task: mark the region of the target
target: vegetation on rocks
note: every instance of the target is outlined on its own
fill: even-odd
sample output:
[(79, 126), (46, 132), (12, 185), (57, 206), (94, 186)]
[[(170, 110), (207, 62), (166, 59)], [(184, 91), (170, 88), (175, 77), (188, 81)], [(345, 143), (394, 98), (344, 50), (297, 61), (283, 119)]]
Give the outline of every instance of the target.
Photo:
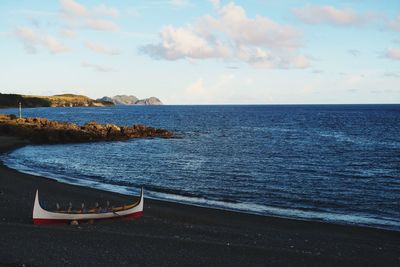
[(38, 97), (26, 97), (21, 95), (15, 94), (1, 94), (0, 92), (0, 108), (17, 108), (20, 102), (23, 107), (33, 108), (31, 107), (50, 107), (51, 103), (49, 99), (42, 98)]
[(113, 97), (104, 96), (106, 97), (104, 97), (97, 100), (108, 101), (112, 102), (116, 105), (163, 105), (163, 104), (160, 99), (159, 99), (155, 97), (151, 97), (143, 99), (139, 99), (136, 97), (132, 95), (128, 96), (129, 95), (117, 95)]
[(61, 143), (72, 143), (98, 141), (104, 141), (125, 140), (133, 138), (150, 138), (154, 137), (165, 138), (170, 138), (175, 137), (173, 133), (164, 129), (159, 129), (143, 125), (123, 126), (119, 126), (112, 124), (101, 124), (94, 122), (90, 122), (82, 126), (76, 124), (64, 122), (52, 121), (45, 118), (18, 118), (14, 115), (8, 115), (0, 114), (0, 134), (16, 136), (27, 139), (34, 143), (46, 143), (50, 144)]
[(81, 95), (68, 94), (49, 96), (26, 96), (15, 94), (0, 94), (0, 108), (17, 108), (20, 102), (23, 108), (44, 107), (82, 107), (111, 106), (115, 104), (109, 101), (101, 100), (94, 100), (88, 97)]
[(100, 100), (94, 100), (86, 96), (81, 95), (67, 94), (61, 94), (63, 95), (45, 96), (39, 96), (37, 97), (48, 101), (49, 101), (51, 107), (85, 107), (106, 106), (110, 106), (114, 105), (112, 102)]

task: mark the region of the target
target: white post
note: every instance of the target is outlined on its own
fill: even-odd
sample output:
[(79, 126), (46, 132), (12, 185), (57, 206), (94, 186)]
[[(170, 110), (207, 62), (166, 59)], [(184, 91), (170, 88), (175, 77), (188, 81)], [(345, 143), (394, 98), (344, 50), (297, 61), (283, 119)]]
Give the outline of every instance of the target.
[(20, 101), (19, 104), (19, 118), (22, 118), (22, 105)]

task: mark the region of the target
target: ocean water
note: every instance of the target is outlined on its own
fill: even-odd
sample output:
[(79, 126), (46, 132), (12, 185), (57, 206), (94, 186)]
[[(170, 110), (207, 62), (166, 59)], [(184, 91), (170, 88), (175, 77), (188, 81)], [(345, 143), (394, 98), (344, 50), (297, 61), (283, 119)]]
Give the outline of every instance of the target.
[[(140, 139), (121, 142), (57, 145), (26, 146), (2, 157), (6, 165), (24, 172), (44, 175), (65, 182), (136, 195), (143, 185), (147, 197), (216, 208), (268, 215), (362, 225), (400, 230), (400, 105), (272, 105), (268, 106), (147, 106), (88, 108), (47, 108), (25, 109), (24, 116), (44, 117), (81, 124), (90, 121), (128, 125), (141, 123), (174, 131), (181, 137), (176, 139)], [(16, 113), (16, 109), (7, 109), (1, 113)]]

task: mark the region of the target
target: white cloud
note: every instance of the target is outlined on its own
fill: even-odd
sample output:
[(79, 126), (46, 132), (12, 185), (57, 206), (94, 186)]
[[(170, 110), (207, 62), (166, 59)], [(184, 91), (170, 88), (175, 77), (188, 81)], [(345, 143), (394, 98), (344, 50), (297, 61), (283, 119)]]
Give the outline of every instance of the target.
[(119, 16), (119, 11), (117, 8), (108, 6), (104, 4), (101, 4), (90, 9), (82, 4), (78, 3), (77, 1), (71, 0), (61, 0), (61, 10), (68, 15), (72, 16), (83, 17), (104, 16), (117, 17)]
[[(245, 78), (241, 77), (241, 78), (229, 73), (225, 73), (214, 79), (209, 80), (202, 77), (195, 79), (182, 87), (180, 91), (175, 94), (170, 94), (164, 97), (167, 102), (173, 104), (220, 104), (231, 103), (229, 104), (238, 103), (236, 104), (254, 103), (258, 104), (272, 102), (271, 93), (252, 77)], [(258, 86), (264, 88), (261, 90), (254, 89)]]
[(60, 41), (53, 37), (49, 35), (46, 36), (42, 38), (42, 43), (50, 52), (54, 54), (59, 53), (65, 52), (69, 51), (69, 48), (62, 44)]
[(18, 39), (24, 44), (25, 50), (29, 53), (36, 53), (39, 46), (43, 47), (47, 49), (50, 53), (55, 54), (61, 53), (69, 51), (69, 48), (63, 44), (57, 39), (55, 37), (37, 32), (30, 28), (26, 27), (19, 27), (15, 29), (15, 34)]
[(349, 49), (348, 52), (349, 53), (354, 56), (356, 56), (360, 55), (361, 51), (357, 49)]
[(304, 69), (309, 67), (310, 65), (310, 64), (306, 57), (302, 55), (300, 55), (296, 57), (293, 60), (293, 65), (295, 68)]
[(275, 48), (280, 47), (289, 48), (299, 46), (299, 39), (301, 35), (300, 31), (293, 27), (279, 24), (266, 17), (261, 16), (257, 16), (253, 19), (247, 17), (245, 10), (240, 6), (231, 3), (219, 9), (220, 20), (215, 22), (215, 26), (230, 37), (236, 42), (241, 44), (258, 45), (262, 45)]
[(204, 84), (203, 79), (198, 79), (198, 80), (191, 84), (185, 89), (185, 93), (186, 97), (189, 97), (197, 100), (200, 98), (202, 102), (205, 99), (209, 100), (211, 98), (210, 94), (205, 88)]
[(365, 24), (375, 18), (377, 14), (369, 13), (364, 13), (360, 14), (349, 8), (339, 9), (333, 6), (306, 5), (306, 6), (299, 8), (294, 9), (293, 12), (297, 18), (305, 23), (310, 24), (328, 24), (338, 26), (352, 26)]
[(89, 13), (88, 9), (84, 6), (78, 3), (73, 0), (61, 0), (62, 11), (69, 15), (73, 16), (77, 16), (84, 17), (89, 15)]
[(76, 28), (88, 28), (93, 30), (108, 31), (119, 31), (119, 26), (114, 22), (108, 19), (100, 18), (99, 17), (119, 17), (119, 11), (117, 8), (108, 6), (101, 4), (92, 8), (89, 8), (73, 0), (61, 0), (61, 14), (63, 19), (68, 23), (69, 27)]
[(33, 30), (27, 27), (19, 27), (15, 29), (15, 34), (18, 39), (23, 42), (25, 50), (29, 53), (34, 54), (32, 53), (36, 53), (37, 50), (36, 47), (38, 45), (39, 41), (39, 39), (36, 34)]
[(87, 27), (93, 30), (104, 31), (112, 31), (114, 32), (119, 31), (119, 26), (113, 22), (109, 20), (97, 19), (87, 19), (86, 22)]
[(118, 9), (114, 7), (110, 7), (103, 4), (100, 4), (100, 5), (93, 8), (93, 13), (97, 15), (103, 16), (118, 17), (119, 15), (119, 11)]
[(186, 57), (196, 59), (208, 58), (227, 57), (229, 53), (229, 48), (224, 46), (221, 42), (216, 42), (212, 43), (198, 35), (189, 29), (185, 28), (175, 28), (172, 26), (166, 26), (161, 32), (161, 37), (163, 41), (163, 45), (149, 45), (144, 47), (142, 51), (158, 58), (164, 58), (168, 60), (174, 60), (184, 58)]
[(400, 60), (400, 48), (387, 48), (385, 52), (385, 57), (391, 59), (396, 60)]
[(197, 59), (218, 58), (228, 60), (234, 60), (244, 62), (256, 67), (267, 68), (303, 68), (308, 66), (307, 58), (299, 54), (299, 49), (301, 41), (302, 33), (293, 27), (279, 24), (266, 17), (260, 16), (253, 18), (248, 17), (244, 8), (233, 3), (231, 3), (217, 9), (217, 17), (207, 16), (198, 18), (195, 23), (180, 27), (175, 27), (170, 25), (163, 28), (160, 33), (161, 42), (157, 44), (151, 44), (141, 47), (140, 51), (153, 57), (170, 60), (185, 59)]
[(101, 44), (90, 42), (86, 42), (85, 45), (87, 48), (97, 53), (109, 55), (116, 55), (120, 54), (120, 52), (116, 50), (109, 48)]
[(391, 29), (395, 31), (400, 32), (400, 15), (393, 20), (389, 21), (388, 26)]
[(183, 93), (171, 100), (174, 102), (192, 103), (201, 104), (207, 104), (216, 103), (222, 99), (225, 100), (233, 95), (232, 87), (235, 81), (235, 76), (230, 74), (224, 74), (219, 77), (214, 83), (205, 83), (202, 77), (190, 84), (184, 89)]
[(81, 65), (82, 67), (89, 68), (96, 71), (101, 72), (114, 72), (115, 70), (113, 68), (104, 66), (97, 64), (90, 63), (86, 62), (82, 62)]
[(215, 8), (219, 8), (220, 6), (220, 0), (209, 0), (209, 1), (213, 6)]
[(61, 32), (62, 35), (68, 38), (72, 38), (76, 37), (77, 34), (76, 31), (69, 29), (62, 29)]

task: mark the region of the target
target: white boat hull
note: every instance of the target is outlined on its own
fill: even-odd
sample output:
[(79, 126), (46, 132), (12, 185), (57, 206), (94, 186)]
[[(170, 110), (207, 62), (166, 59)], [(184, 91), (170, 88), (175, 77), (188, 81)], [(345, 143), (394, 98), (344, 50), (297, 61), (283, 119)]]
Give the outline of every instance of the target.
[(119, 218), (135, 218), (140, 217), (143, 213), (143, 207), (144, 201), (143, 190), (142, 188), (139, 202), (138, 202), (131, 208), (119, 211), (111, 211), (96, 213), (77, 213), (51, 212), (44, 209), (40, 206), (39, 199), (39, 194), (37, 189), (34, 205), (33, 212), (33, 224), (44, 224), (67, 223), (73, 221), (78, 221), (97, 220)]

